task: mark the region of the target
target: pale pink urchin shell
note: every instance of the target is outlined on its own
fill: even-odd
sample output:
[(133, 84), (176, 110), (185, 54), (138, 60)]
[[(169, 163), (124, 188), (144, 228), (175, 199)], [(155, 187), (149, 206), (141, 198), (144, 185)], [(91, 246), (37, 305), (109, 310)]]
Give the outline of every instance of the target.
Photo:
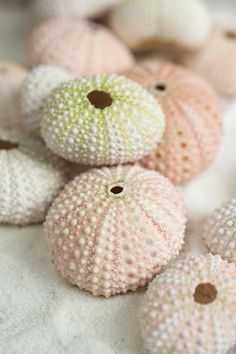
[(16, 64), (4, 61), (0, 61), (0, 129), (16, 129), (22, 128), (23, 125), (20, 108), (20, 88), (25, 77), (27, 72), (24, 68)]
[(222, 258), (232, 262), (236, 263), (236, 199), (232, 199), (232, 200), (224, 204), (220, 207), (216, 209), (213, 213), (208, 219), (205, 227), (204, 238), (205, 243), (211, 253), (219, 254)]
[(152, 354), (224, 354), (236, 343), (236, 269), (234, 265), (223, 260), (218, 256), (209, 255), (205, 256), (189, 256), (172, 264), (164, 273), (154, 279), (150, 285), (141, 307), (140, 316), (140, 323), (142, 333), (146, 346)]
[(105, 73), (116, 73), (125, 70), (133, 64), (133, 56), (127, 47), (107, 29), (103, 26), (76, 19), (72, 17), (73, 18), (53, 19), (43, 23), (34, 29), (29, 39), (29, 57), (32, 65), (35, 66), (42, 64), (50, 64), (63, 67), (72, 73), (77, 76), (82, 76)]
[(236, 51), (236, 28), (232, 29), (223, 27), (217, 27), (212, 36), (201, 50), (193, 54), (187, 56), (183, 58), (183, 63), (205, 77), (220, 93), (231, 96), (236, 96), (236, 67), (235, 63)]
[(80, 175), (67, 185), (64, 190), (54, 202), (47, 216), (45, 226), (45, 235), (55, 265), (62, 275), (71, 283), (96, 295), (109, 296), (136, 290), (139, 286), (143, 286), (152, 279), (169, 260), (178, 254), (183, 242), (186, 219), (182, 199), (168, 180), (156, 172), (147, 170), (138, 166), (120, 166), (111, 168), (95, 169)]
[(222, 133), (222, 119), (218, 100), (215, 93), (206, 81), (183, 67), (167, 62), (161, 62), (153, 60), (141, 63), (124, 74), (129, 78), (141, 84), (152, 93), (158, 100), (161, 105), (166, 117), (166, 130), (163, 138), (155, 150), (141, 161), (144, 166), (151, 169), (158, 170), (171, 179), (174, 184), (181, 184), (189, 180), (206, 168), (213, 160), (218, 150), (220, 144)]

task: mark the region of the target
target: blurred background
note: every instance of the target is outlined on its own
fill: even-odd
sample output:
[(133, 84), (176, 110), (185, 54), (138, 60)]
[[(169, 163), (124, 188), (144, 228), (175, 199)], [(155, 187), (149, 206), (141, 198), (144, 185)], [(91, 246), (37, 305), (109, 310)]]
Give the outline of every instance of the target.
[[(26, 48), (26, 41), (33, 27), (37, 24), (37, 20), (32, 10), (33, 0), (0, 0), (0, 57), (3, 59), (8, 59), (18, 61), (19, 63), (27, 65)], [(235, 26), (236, 20), (236, 0), (204, 0), (208, 7), (210, 12), (219, 23), (226, 24), (230, 26)]]

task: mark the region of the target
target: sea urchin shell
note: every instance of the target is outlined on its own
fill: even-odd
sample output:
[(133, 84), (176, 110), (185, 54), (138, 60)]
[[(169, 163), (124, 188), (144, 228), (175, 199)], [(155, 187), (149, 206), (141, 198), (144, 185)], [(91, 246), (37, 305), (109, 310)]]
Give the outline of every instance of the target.
[(45, 0), (34, 0), (33, 9), (34, 13), (39, 19), (43, 19), (59, 17), (72, 16), (78, 16), (83, 18), (96, 16), (103, 13), (121, 1), (122, 0), (49, 0), (51, 1)]
[(204, 46), (197, 52), (193, 54), (190, 54), (183, 59), (184, 64), (205, 77), (220, 93), (231, 96), (236, 96), (236, 67), (235, 63), (236, 49), (236, 29), (218, 26), (214, 31), (212, 35)]
[(96, 74), (100, 74), (117, 73), (127, 69), (133, 64), (133, 56), (127, 47), (114, 35), (107, 29), (100, 25), (72, 18), (54, 19), (44, 22), (34, 29), (29, 39), (29, 55), (32, 65), (35, 66), (42, 64), (49, 64), (58, 66), (64, 68), (72, 73), (76, 76), (88, 76)]
[(168, 43), (192, 49), (200, 47), (206, 40), (210, 34), (211, 26), (211, 20), (203, 1), (197, 0), (127, 0), (122, 2), (115, 8), (111, 14), (110, 23), (113, 30), (127, 43), (134, 48), (143, 49), (151, 49), (162, 43)]
[(154, 60), (142, 62), (131, 70), (125, 73), (127, 77), (141, 84), (157, 98), (164, 112), (166, 120), (166, 129), (162, 140), (153, 151), (141, 161), (144, 167), (158, 170), (171, 179), (174, 184), (181, 184), (189, 180), (211, 164), (218, 150), (222, 135), (222, 119), (218, 100), (216, 94), (206, 81), (183, 67), (167, 62), (161, 62)]
[(54, 202), (47, 216), (45, 226), (45, 235), (55, 265), (62, 275), (71, 283), (96, 295), (109, 296), (134, 290), (150, 281), (163, 265), (178, 254), (183, 242), (186, 218), (181, 197), (166, 178), (155, 172), (146, 170), (138, 166), (121, 166), (112, 168), (94, 169), (79, 176), (69, 183)]
[(52, 90), (60, 84), (67, 81), (72, 79), (73, 75), (61, 68), (50, 65), (40, 65), (32, 70), (26, 77), (23, 83), (21, 90), (21, 108), (24, 124), (26, 129), (31, 132), (39, 132), (40, 124), (42, 116), (42, 108), (44, 99), (49, 95)]
[(42, 142), (36, 138), (32, 139), (28, 136), (17, 132), (11, 133), (1, 130), (0, 133), (0, 198), (0, 223), (19, 224), (25, 224), (42, 222), (49, 206), (53, 199), (65, 182), (65, 164), (51, 154), (46, 148)]
[(176, 262), (165, 272), (156, 278), (150, 285), (141, 308), (140, 315), (140, 321), (142, 333), (145, 343), (151, 354), (167, 354), (171, 353), (180, 354), (224, 354), (235, 344), (236, 338), (236, 269), (234, 265), (223, 260), (218, 256), (209, 255), (207, 256), (189, 256), (182, 260)]
[(208, 219), (205, 227), (204, 238), (205, 243), (208, 248), (211, 252), (215, 254), (219, 254), (222, 258), (232, 262), (236, 263), (236, 199), (233, 199), (219, 208), (217, 208), (214, 212)]
[(144, 156), (154, 148), (164, 132), (164, 115), (155, 98), (141, 86), (122, 76), (112, 75), (98, 75), (90, 78), (69, 81), (54, 90), (45, 103), (44, 108), (44, 117), (42, 121), (42, 135), (48, 146), (52, 151), (70, 161), (94, 166), (103, 165), (111, 165), (135, 161)]

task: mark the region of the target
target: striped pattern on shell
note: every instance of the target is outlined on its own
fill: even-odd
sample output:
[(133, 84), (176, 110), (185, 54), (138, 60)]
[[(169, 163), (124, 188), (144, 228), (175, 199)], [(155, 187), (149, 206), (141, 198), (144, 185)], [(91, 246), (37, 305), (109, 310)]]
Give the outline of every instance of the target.
[(45, 0), (34, 0), (33, 7), (33, 11), (39, 19), (45, 19), (53, 17), (78, 16), (82, 18), (91, 17), (96, 16), (102, 14), (109, 9), (120, 2), (122, 0), (49, 0), (51, 1)]
[(42, 118), (42, 110), (43, 102), (54, 88), (58, 86), (62, 83), (72, 79), (73, 77), (70, 73), (58, 67), (50, 65), (40, 65), (29, 72), (24, 81), (22, 85), (21, 92), (21, 108), (23, 119), (24, 125), (27, 131), (32, 132), (38, 133), (40, 127), (40, 123)]
[(184, 354), (224, 354), (236, 343), (236, 270), (234, 265), (222, 260), (219, 256), (208, 255), (206, 256), (190, 256), (176, 262), (162, 274), (154, 279), (154, 281), (150, 284), (141, 307), (140, 316), (140, 323), (142, 333), (145, 343), (151, 354)]
[(127, 44), (133, 48), (142, 49), (150, 49), (155, 48), (162, 43), (167, 43), (174, 44), (191, 49), (200, 47), (207, 39), (210, 34), (212, 25), (210, 17), (203, 1), (197, 0), (127, 0), (122, 2), (115, 8), (111, 14), (110, 20), (110, 24), (112, 28)]
[(74, 80), (63, 84), (54, 90), (45, 103), (44, 108), (44, 116), (41, 127), (42, 136), (51, 150), (60, 156), (70, 161), (94, 166), (105, 165), (111, 165), (135, 161), (144, 156), (154, 148), (164, 132), (164, 115), (156, 99), (141, 86), (122, 76), (112, 75), (99, 75), (79, 80)]
[(31, 64), (35, 66), (42, 64), (49, 64), (59, 66), (69, 71), (77, 76), (86, 76), (105, 73), (116, 73), (126, 69), (132, 65), (134, 61), (131, 53), (128, 49), (119, 39), (103, 26), (73, 18), (55, 19), (44, 22), (34, 29), (28, 41), (28, 51)]
[(45, 236), (55, 265), (61, 274), (71, 283), (96, 295), (103, 295), (107, 297), (116, 294), (125, 293), (129, 290), (136, 290), (139, 286), (143, 286), (159, 272), (162, 265), (178, 254), (183, 242), (186, 219), (182, 199), (168, 180), (156, 172), (146, 170), (138, 166), (121, 166), (110, 168), (94, 169), (79, 176), (69, 183), (54, 202), (47, 216), (45, 226)]
[(215, 210), (214, 212), (208, 219), (205, 227), (204, 238), (205, 243), (211, 253), (215, 254), (219, 254), (222, 258), (232, 262), (236, 263), (236, 199), (232, 199), (232, 200), (224, 204), (220, 207)]
[(236, 49), (236, 28), (234, 29), (223, 27), (217, 27), (204, 47), (196, 53), (183, 57), (183, 63), (206, 78), (221, 94), (232, 96), (236, 96), (236, 67), (235, 63)]
[(22, 118), (20, 112), (20, 102), (19, 98), (20, 92), (20, 88), (25, 77), (27, 72), (24, 68), (16, 64), (4, 61), (0, 61), (0, 127), (3, 129), (16, 129), (22, 128)]
[(142, 62), (131, 70), (125, 73), (125, 75), (141, 84), (157, 98), (164, 112), (166, 119), (166, 129), (163, 138), (154, 151), (140, 162), (144, 165), (143, 166), (151, 169), (158, 170), (171, 179), (174, 184), (181, 184), (189, 180), (209, 166), (215, 157), (220, 145), (222, 134), (222, 119), (218, 100), (216, 94), (206, 81), (196, 75), (183, 67), (167, 62), (160, 62), (153, 60)]
[(21, 133), (11, 133), (1, 130), (0, 133), (0, 179), (1, 183), (0, 188), (0, 223), (16, 224), (20, 225), (34, 223), (42, 222), (49, 207), (53, 199), (64, 184), (66, 179), (64, 174), (65, 164), (55, 157), (49, 152), (41, 141), (34, 137), (33, 139), (28, 136)]

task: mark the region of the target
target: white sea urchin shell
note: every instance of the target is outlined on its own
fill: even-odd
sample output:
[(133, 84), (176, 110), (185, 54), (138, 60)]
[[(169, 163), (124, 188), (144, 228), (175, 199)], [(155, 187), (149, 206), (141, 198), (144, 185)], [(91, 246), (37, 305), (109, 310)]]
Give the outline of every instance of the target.
[(234, 265), (223, 260), (218, 256), (209, 255), (207, 256), (189, 256), (182, 260), (176, 262), (165, 272), (156, 278), (150, 285), (141, 308), (140, 315), (140, 321), (143, 338), (151, 354), (220, 354), (224, 354), (235, 344), (236, 338), (236, 269)]
[(55, 158), (37, 138), (31, 139), (29, 136), (18, 133), (11, 134), (5, 131), (0, 131), (0, 219), (0, 223), (19, 224), (25, 224), (41, 222), (43, 221), (48, 208), (53, 199), (65, 182), (64, 163)]
[(203, 2), (199, 0), (126, 0), (116, 7), (111, 15), (110, 22), (112, 28), (119, 36), (133, 48), (142, 48), (140, 47), (150, 48), (154, 46), (157, 42), (172, 43), (189, 48), (193, 48), (201, 46), (207, 38), (211, 29), (211, 21)]
[(150, 171), (138, 166), (120, 166), (111, 168), (95, 169), (82, 174), (69, 183), (54, 202), (47, 216), (45, 226), (45, 236), (55, 265), (60, 272), (69, 282), (89, 291), (96, 295), (109, 296), (134, 290), (150, 281), (163, 265), (178, 254), (183, 242), (186, 219), (182, 199), (168, 180), (156, 172)]
[(122, 76), (114, 75), (97, 75), (92, 77), (67, 82), (54, 90), (45, 103), (44, 108), (44, 116), (41, 126), (42, 135), (48, 146), (52, 151), (70, 161), (94, 166), (103, 165), (113, 165), (121, 163), (132, 162), (139, 159), (155, 148), (164, 131), (164, 115), (156, 99), (140, 85)]
[(26, 129), (31, 132), (39, 132), (40, 124), (42, 116), (42, 107), (44, 99), (48, 96), (51, 91), (60, 84), (67, 81), (72, 79), (73, 75), (61, 68), (55, 66), (49, 65), (40, 65), (32, 70), (26, 77), (23, 83), (21, 90), (21, 108), (24, 124)]
[(83, 17), (81, 18), (92, 17), (98, 15), (104, 12), (112, 7), (122, 0), (49, 0), (34, 0), (33, 6), (33, 10), (36, 16), (40, 19), (45, 19), (53, 17), (76, 16)]
[(205, 226), (204, 239), (206, 245), (210, 251), (215, 254), (219, 254), (222, 258), (232, 262), (236, 263), (236, 199), (233, 199), (227, 203), (223, 204), (220, 208), (217, 208), (214, 212), (209, 218)]

